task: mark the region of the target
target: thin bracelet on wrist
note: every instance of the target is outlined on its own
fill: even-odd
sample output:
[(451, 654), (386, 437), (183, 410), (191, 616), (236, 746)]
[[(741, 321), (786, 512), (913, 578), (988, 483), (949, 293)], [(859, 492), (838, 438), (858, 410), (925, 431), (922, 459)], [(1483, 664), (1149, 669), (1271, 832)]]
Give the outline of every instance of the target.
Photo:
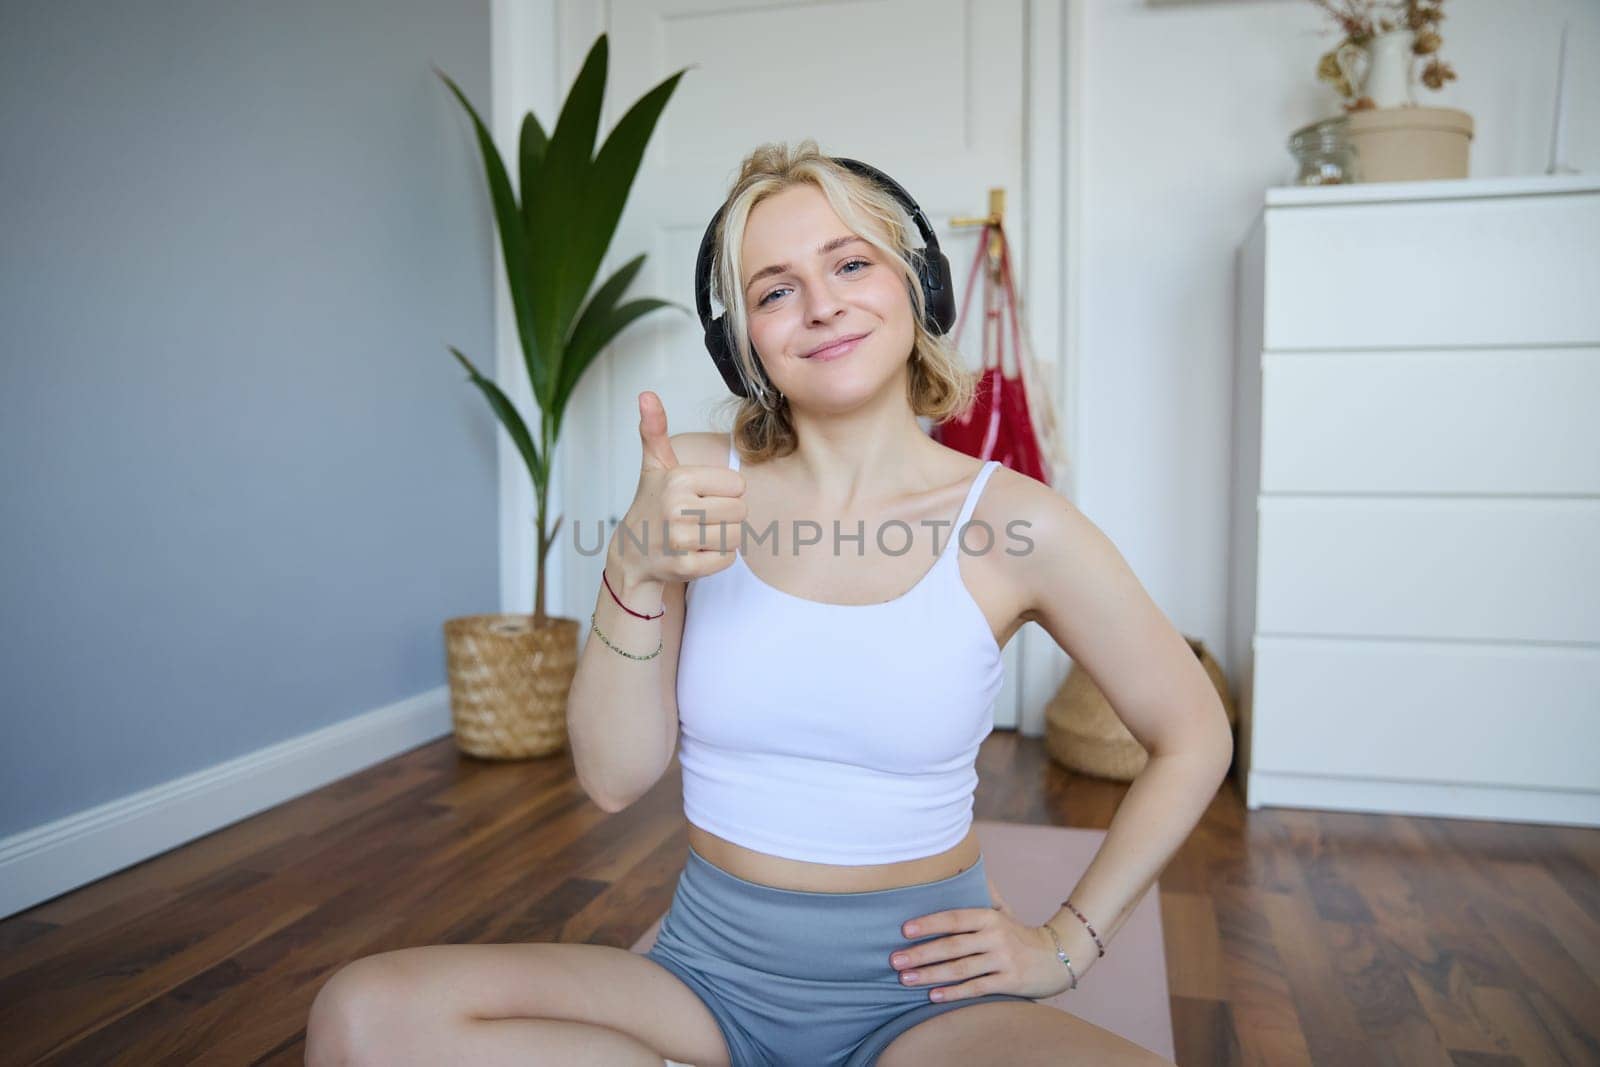
[(1062, 948), (1058, 935), (1052, 926), (1048, 922), (1043, 924), (1053, 940), (1057, 956), (1066, 967), (1071, 978), (1069, 989), (1076, 990), (1078, 983), (1078, 978), (1072, 967), (1070, 959)]
[(658, 646), (651, 652), (643, 655), (631, 653), (616, 646), (598, 627), (594, 613), (591, 613), (591, 629), (602, 641), (606, 646), (621, 655), (634, 660), (647, 660), (653, 658), (661, 652), (665, 642), (658, 640)]
[(654, 615), (645, 615), (633, 610), (624, 604), (611, 585), (603, 565), (602, 572), (602, 579), (605, 587), (613, 599), (623, 610), (640, 619), (650, 620), (661, 617), (665, 612), (664, 603)]
[(1088, 930), (1098, 949), (1098, 955), (1102, 958), (1105, 954), (1105, 947), (1099, 935), (1079, 909), (1068, 899), (1062, 902), (1064, 907), (1072, 911)]

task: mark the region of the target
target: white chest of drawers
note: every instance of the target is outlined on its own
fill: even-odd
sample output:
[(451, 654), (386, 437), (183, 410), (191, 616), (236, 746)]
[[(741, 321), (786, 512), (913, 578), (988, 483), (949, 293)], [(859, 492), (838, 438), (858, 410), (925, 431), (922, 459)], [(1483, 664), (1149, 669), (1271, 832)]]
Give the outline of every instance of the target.
[(1582, 175), (1272, 189), (1238, 252), (1229, 651), (1241, 703), (1239, 759), (1248, 807), (1282, 806), (1600, 825), (1600, 176)]

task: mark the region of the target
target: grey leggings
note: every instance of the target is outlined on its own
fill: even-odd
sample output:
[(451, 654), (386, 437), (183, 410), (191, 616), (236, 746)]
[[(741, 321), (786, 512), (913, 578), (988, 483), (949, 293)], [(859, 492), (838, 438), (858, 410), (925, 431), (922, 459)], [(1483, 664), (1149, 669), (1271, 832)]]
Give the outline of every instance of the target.
[(993, 907), (982, 859), (962, 872), (936, 881), (877, 891), (834, 893), (789, 890), (746, 881), (712, 864), (691, 847), (668, 913), (647, 956), (675, 974), (700, 996), (717, 1020), (730, 1051), (733, 1067), (826, 1067), (871, 1065), (898, 1034), (930, 1017), (973, 1004), (1003, 1000), (1032, 1001), (1013, 994), (988, 994), (943, 1003), (929, 1000), (930, 985), (904, 986), (889, 959), (892, 951), (949, 935), (938, 934), (907, 940), (900, 925), (914, 916), (958, 908)]

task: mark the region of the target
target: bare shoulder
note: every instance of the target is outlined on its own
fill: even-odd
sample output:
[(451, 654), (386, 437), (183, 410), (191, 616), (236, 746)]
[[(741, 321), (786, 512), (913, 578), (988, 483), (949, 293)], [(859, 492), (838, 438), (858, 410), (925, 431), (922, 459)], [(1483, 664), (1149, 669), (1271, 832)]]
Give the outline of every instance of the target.
[(998, 540), (1005, 540), (1008, 528), (1016, 532), (1011, 539), (1016, 540), (1026, 533), (1048, 527), (1058, 529), (1066, 513), (1077, 511), (1070, 501), (1048, 485), (1004, 466), (997, 466), (979, 498), (973, 514), (974, 520), (981, 520), (993, 529)]
[(728, 466), (729, 434), (721, 431), (686, 431), (669, 435), (669, 440), (676, 455), (681, 463), (693, 465), (718, 466)]
[(1013, 521), (1025, 541), (1000, 540), (999, 568), (1024, 621), (1037, 622), (1066, 654), (1092, 677), (1131, 734), (1152, 754), (1189, 749), (1212, 751), (1225, 767), (1233, 741), (1218, 694), (1187, 640), (1162, 611), (1110, 537), (1064, 496), (1031, 478), (1004, 469), (992, 476), (996, 489), (992, 501), (986, 492), (981, 504), (993, 510), (997, 534)]
[[(1063, 569), (1104, 559), (1103, 534), (1073, 503), (1056, 490), (1034, 478), (1002, 466), (995, 469), (974, 510), (973, 519), (986, 525), (994, 538), (987, 575), (1007, 591), (1007, 599), (1025, 621), (1037, 621), (1041, 596), (1052, 586), (1059, 593), (1064, 576)], [(969, 550), (976, 550), (984, 539), (975, 535), (968, 540)]]

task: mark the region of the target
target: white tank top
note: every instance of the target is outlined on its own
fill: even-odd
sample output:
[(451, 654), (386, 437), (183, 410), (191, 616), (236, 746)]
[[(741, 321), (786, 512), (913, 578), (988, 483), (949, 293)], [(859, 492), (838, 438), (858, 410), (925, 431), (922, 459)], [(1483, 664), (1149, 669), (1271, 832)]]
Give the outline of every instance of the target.
[[(685, 817), (689, 822), (739, 845), (776, 856), (836, 865), (867, 865), (918, 859), (958, 845), (971, 825), (978, 747), (993, 729), (993, 705), (1004, 680), (1004, 662), (989, 623), (959, 574), (960, 535), (998, 461), (990, 460), (978, 473), (933, 565), (910, 590), (888, 602), (846, 605), (816, 601), (782, 591), (758, 578), (737, 550), (733, 564), (711, 575), (687, 582), (685, 620), (676, 680)], [(968, 551), (993, 550), (999, 540), (979, 529), (966, 538)], [(730, 446), (730, 467), (739, 469), (738, 451)], [(754, 551), (772, 551), (770, 537)]]

